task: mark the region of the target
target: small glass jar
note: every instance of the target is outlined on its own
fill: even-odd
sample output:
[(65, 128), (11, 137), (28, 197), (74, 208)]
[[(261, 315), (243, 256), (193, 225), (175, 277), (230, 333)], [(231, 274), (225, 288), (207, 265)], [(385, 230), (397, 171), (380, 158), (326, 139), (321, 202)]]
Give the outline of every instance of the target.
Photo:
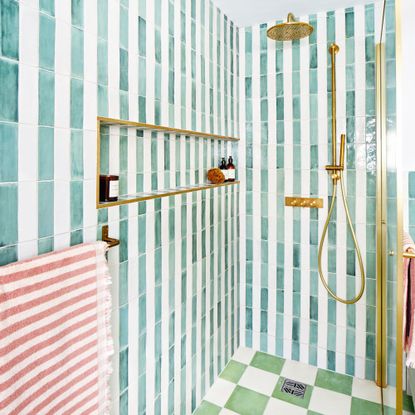
[(115, 175), (100, 175), (100, 202), (113, 202), (118, 200), (119, 192), (119, 176)]

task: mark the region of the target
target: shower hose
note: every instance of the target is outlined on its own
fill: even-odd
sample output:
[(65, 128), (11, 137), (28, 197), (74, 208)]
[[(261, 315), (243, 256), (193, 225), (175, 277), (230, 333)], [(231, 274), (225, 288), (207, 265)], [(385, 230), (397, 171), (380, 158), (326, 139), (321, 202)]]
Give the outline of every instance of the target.
[[(336, 300), (345, 304), (354, 304), (362, 297), (365, 287), (365, 273), (361, 253), (352, 222), (348, 205), (345, 191), (342, 171), (340, 169), (337, 174), (337, 178), (333, 179), (333, 190), (331, 203), (320, 241), (318, 253), (318, 268), (321, 281), (328, 293)], [(337, 181), (339, 181), (341, 190), (343, 204), (345, 209), (348, 227), (349, 227), (352, 237), (359, 264), (361, 281), (360, 290), (354, 298), (350, 299), (345, 299), (340, 297), (330, 288), (328, 283), (324, 276), (322, 268), (322, 255), (324, 243), (326, 237), (329, 224), (334, 208), (337, 196)]]

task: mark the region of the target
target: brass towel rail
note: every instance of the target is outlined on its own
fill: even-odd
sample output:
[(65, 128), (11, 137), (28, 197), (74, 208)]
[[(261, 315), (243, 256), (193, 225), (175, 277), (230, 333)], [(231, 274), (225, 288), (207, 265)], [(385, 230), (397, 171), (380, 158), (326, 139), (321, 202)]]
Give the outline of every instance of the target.
[(408, 258), (415, 259), (415, 253), (405, 252), (404, 251), (403, 256), (404, 258)]
[(112, 238), (108, 236), (108, 225), (104, 225), (102, 228), (102, 241), (107, 242), (109, 248), (111, 248), (120, 244), (120, 242), (118, 239)]

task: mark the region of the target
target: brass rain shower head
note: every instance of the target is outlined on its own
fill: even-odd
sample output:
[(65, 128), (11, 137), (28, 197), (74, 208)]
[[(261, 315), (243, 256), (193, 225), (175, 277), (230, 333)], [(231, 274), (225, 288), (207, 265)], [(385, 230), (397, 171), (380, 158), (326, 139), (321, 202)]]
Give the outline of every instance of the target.
[(273, 40), (282, 41), (297, 40), (309, 36), (313, 31), (313, 27), (307, 23), (303, 22), (297, 22), (293, 14), (289, 13), (287, 17), (287, 22), (282, 23), (274, 26), (268, 29), (267, 34), (268, 37)]

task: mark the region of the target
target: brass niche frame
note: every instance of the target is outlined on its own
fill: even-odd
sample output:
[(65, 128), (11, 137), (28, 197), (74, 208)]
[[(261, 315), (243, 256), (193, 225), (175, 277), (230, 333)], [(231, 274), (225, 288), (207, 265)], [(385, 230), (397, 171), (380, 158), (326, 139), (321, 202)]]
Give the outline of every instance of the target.
[(220, 184), (203, 183), (196, 185), (184, 186), (180, 187), (149, 192), (137, 193), (133, 195), (126, 195), (113, 202), (101, 202), (99, 197), (100, 189), (100, 183), (99, 178), (100, 174), (101, 146), (101, 126), (114, 126), (131, 128), (135, 130), (149, 130), (157, 132), (162, 132), (172, 134), (189, 136), (213, 140), (218, 140), (236, 142), (241, 140), (237, 137), (226, 136), (190, 130), (179, 129), (171, 127), (150, 124), (97, 116), (97, 134), (96, 138), (97, 142), (96, 188), (96, 209), (99, 209), (161, 198), (198, 191), (227, 186), (239, 185), (241, 181), (237, 180), (232, 182), (218, 183)]

